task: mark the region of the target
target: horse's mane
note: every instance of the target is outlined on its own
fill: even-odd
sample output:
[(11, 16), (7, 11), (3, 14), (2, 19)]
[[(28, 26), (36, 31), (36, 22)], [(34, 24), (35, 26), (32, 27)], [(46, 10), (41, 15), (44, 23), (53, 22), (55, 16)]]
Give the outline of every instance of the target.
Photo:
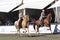
[(46, 17), (50, 12), (52, 14), (52, 18), (51, 23), (54, 23), (55, 19), (55, 14), (53, 9), (46, 9), (44, 12)]

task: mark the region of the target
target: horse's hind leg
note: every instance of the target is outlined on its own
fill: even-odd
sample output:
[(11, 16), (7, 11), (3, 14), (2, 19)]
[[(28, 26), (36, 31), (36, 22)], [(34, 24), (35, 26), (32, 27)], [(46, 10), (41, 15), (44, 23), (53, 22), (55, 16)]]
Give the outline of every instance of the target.
[(17, 33), (20, 34), (20, 28), (17, 26), (16, 25)]
[(20, 29), (18, 25), (16, 24), (15, 25), (16, 28), (17, 30), (18, 35), (20, 33)]
[(37, 26), (35, 22), (33, 26), (35, 31), (37, 34)]
[(34, 28), (36, 33), (38, 32), (37, 26), (36, 24)]
[(51, 26), (49, 27), (51, 32), (52, 34)]
[(17, 28), (17, 33), (20, 34), (19, 28), (18, 30)]
[(39, 27), (38, 25), (36, 29), (37, 31), (35, 32), (39, 33)]

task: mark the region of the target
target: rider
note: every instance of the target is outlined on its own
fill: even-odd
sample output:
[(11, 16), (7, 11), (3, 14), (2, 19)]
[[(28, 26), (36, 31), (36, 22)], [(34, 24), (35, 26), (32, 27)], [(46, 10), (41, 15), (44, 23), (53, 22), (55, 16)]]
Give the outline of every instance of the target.
[(41, 15), (39, 19), (41, 22), (43, 27), (44, 25), (44, 20), (45, 16), (44, 11), (43, 9)]

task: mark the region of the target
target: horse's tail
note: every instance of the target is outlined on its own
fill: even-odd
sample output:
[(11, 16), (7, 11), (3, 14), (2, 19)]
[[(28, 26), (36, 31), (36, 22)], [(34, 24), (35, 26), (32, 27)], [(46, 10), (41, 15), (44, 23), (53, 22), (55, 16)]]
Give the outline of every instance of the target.
[(20, 29), (19, 26), (18, 21), (15, 21), (14, 23), (16, 30), (17, 28), (17, 33), (19, 34), (20, 33)]
[(17, 21), (15, 21), (14, 24), (16, 26)]
[(14, 25), (17, 29), (17, 21), (16, 22), (15, 20)]
[(35, 30), (35, 24), (34, 22), (33, 27)]

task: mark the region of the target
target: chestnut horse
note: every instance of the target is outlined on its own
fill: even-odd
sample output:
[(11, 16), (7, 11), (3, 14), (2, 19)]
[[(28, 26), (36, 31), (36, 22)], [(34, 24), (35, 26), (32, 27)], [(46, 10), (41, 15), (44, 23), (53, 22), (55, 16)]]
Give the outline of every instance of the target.
[(39, 27), (43, 25), (42, 24), (40, 20), (39, 19), (35, 21), (34, 24), (34, 28), (37, 34), (38, 31), (39, 33)]
[(39, 19), (34, 22), (34, 28), (37, 34), (38, 31), (39, 33), (39, 27), (41, 27), (45, 26), (50, 28), (49, 30), (51, 30), (50, 23), (51, 23), (52, 14), (50, 12), (47, 16), (46, 15), (42, 21), (40, 20)]
[(42, 15), (38, 18), (40, 19), (35, 20), (34, 24), (34, 28), (37, 34), (38, 31), (39, 33), (39, 27), (42, 27), (43, 25), (43, 20), (45, 16), (43, 15), (45, 15), (44, 12), (44, 10), (41, 14)]
[(19, 15), (19, 19), (16, 21), (15, 22), (15, 26), (17, 30), (17, 33), (20, 34), (20, 28), (23, 28), (26, 32), (26, 27), (30, 26), (29, 25), (29, 16), (27, 15), (24, 16), (23, 19), (21, 18), (22, 16), (21, 12)]
[[(24, 33), (28, 32), (29, 34), (29, 16), (27, 15), (26, 14), (23, 18), (22, 24), (22, 28), (26, 31)], [(27, 31), (26, 29), (27, 27)]]
[(50, 27), (52, 16), (52, 15), (53, 14), (49, 13), (44, 20), (44, 26), (49, 27), (48, 31), (49, 30), (51, 30), (51, 25)]

